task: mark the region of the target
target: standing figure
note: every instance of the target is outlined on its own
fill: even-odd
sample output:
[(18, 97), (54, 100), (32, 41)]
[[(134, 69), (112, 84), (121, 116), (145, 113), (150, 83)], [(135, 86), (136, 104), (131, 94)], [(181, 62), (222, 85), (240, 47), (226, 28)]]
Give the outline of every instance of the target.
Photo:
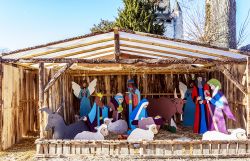
[(143, 118), (147, 118), (148, 116), (146, 108), (147, 108), (149, 103), (148, 100), (144, 98), (145, 99), (142, 99), (135, 109), (132, 112), (129, 119), (129, 122), (131, 125), (130, 129), (133, 130), (137, 127), (131, 123), (134, 121), (136, 121), (136, 122), (143, 119)]
[(231, 111), (229, 107), (228, 102), (221, 90), (221, 83), (216, 79), (212, 79), (207, 82), (208, 84), (211, 88), (213, 92), (212, 95), (212, 97), (206, 97), (207, 100), (215, 107), (214, 109), (213, 116), (212, 116), (215, 121), (212, 125), (211, 123), (211, 130), (216, 130), (223, 133), (228, 134), (225, 121), (223, 113), (227, 116), (227, 118), (231, 119), (235, 121), (235, 118)]
[(87, 116), (85, 118), (84, 116), (84, 121), (86, 122), (89, 127), (90, 131), (96, 132), (95, 127), (99, 127), (100, 125), (104, 123), (104, 119), (107, 118), (108, 118), (108, 114), (109, 110), (108, 107), (104, 106), (103, 102), (102, 104), (102, 99), (103, 95), (101, 93), (97, 93), (97, 95), (95, 99), (95, 101), (91, 110)]
[(108, 108), (109, 107), (112, 114), (112, 115), (113, 120), (111, 121), (115, 121), (121, 119), (122, 119), (122, 115), (123, 109), (122, 104), (124, 100), (123, 95), (121, 93), (117, 93), (116, 96), (113, 97), (108, 104)]
[[(126, 92), (127, 94), (125, 97), (126, 104), (129, 106), (128, 117), (129, 118), (128, 121), (130, 118), (130, 116), (133, 109), (137, 106), (141, 99), (140, 91), (136, 88), (135, 83), (133, 79), (130, 80), (129, 79), (127, 84), (128, 88), (128, 92)], [(131, 124), (129, 121), (129, 126), (131, 129)]]
[(72, 87), (74, 94), (77, 98), (81, 99), (80, 106), (80, 117), (84, 117), (85, 116), (90, 112), (91, 108), (91, 106), (89, 98), (90, 96), (95, 90), (97, 79), (94, 79), (89, 85), (89, 87), (86, 80), (83, 80), (82, 87), (82, 89), (77, 83), (73, 82), (72, 83)]
[(209, 130), (211, 120), (210, 119), (210, 112), (209, 110), (210, 106), (205, 97), (209, 97), (210, 96), (208, 84), (204, 83), (204, 82), (201, 76), (200, 75), (197, 79), (197, 83), (194, 87), (193, 85), (192, 96), (192, 98), (195, 104), (196, 104), (195, 111), (195, 116), (194, 121), (193, 132), (196, 133), (202, 134)]
[(194, 85), (194, 81), (192, 81), (189, 83), (189, 87), (186, 91), (184, 95), (184, 100), (186, 100), (186, 103), (184, 104), (183, 111), (184, 118), (183, 119), (183, 125), (185, 126), (189, 126), (193, 127), (194, 123), (195, 109), (196, 106), (192, 98), (192, 93)]

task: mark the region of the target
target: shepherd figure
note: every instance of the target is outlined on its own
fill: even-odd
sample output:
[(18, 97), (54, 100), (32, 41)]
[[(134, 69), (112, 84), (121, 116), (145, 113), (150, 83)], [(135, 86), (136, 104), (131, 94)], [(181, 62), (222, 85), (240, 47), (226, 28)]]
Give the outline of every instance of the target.
[[(223, 133), (228, 134), (224, 117), (224, 113), (227, 117), (227, 118), (231, 119), (235, 121), (235, 118), (231, 111), (229, 107), (228, 102), (221, 90), (221, 83), (216, 79), (211, 79), (207, 82), (213, 92), (212, 95), (212, 97), (206, 97), (206, 99), (210, 102), (212, 106), (214, 106), (213, 116), (212, 116), (215, 121), (215, 124), (217, 125), (211, 124), (211, 130), (216, 130)], [(215, 127), (216, 126), (218, 127)]]

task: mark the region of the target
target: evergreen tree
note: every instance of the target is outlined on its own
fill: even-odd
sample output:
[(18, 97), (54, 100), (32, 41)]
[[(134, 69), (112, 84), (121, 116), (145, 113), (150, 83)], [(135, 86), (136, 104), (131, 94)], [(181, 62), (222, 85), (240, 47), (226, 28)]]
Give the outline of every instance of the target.
[(98, 24), (96, 26), (96, 24), (89, 30), (93, 33), (98, 32), (105, 32), (110, 30), (114, 28), (115, 26), (115, 22), (101, 19), (101, 22)]
[(164, 32), (164, 26), (156, 22), (156, 16), (155, 12), (154, 3), (152, 0), (123, 0), (124, 5), (124, 9), (118, 11), (118, 17), (116, 20), (116, 25), (121, 28), (128, 29), (135, 31), (144, 32), (149, 33), (162, 35)]

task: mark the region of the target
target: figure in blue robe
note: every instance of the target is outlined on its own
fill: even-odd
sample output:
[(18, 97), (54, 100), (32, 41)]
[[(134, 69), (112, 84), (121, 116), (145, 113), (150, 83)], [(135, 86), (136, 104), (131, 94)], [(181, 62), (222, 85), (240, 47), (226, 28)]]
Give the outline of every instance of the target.
[(131, 123), (136, 120), (136, 121), (141, 120), (144, 118), (147, 118), (148, 116), (146, 108), (147, 108), (148, 104), (149, 103), (147, 99), (145, 99), (145, 98), (141, 100), (137, 106), (132, 112), (130, 116), (129, 123), (130, 121), (131, 127), (130, 126), (131, 130), (127, 133), (130, 133), (137, 127)]
[(91, 106), (89, 98), (90, 94), (88, 88), (83, 88), (79, 94), (78, 98), (81, 99), (80, 106), (80, 117), (84, 117), (85, 116), (90, 112), (91, 108)]
[(194, 123), (195, 110), (196, 106), (194, 102), (193, 103), (192, 94), (192, 90), (194, 89), (191, 88), (187, 89), (187, 90), (185, 94), (185, 98), (186, 102), (184, 105), (183, 116), (184, 116), (183, 123), (184, 126), (189, 126), (193, 127)]
[(109, 108), (104, 105), (103, 104), (101, 101), (102, 96), (97, 96), (95, 100), (95, 104), (94, 102), (92, 109), (91, 110), (85, 119), (85, 122), (86, 120), (88, 127), (89, 125), (90, 131), (96, 132), (95, 127), (101, 126), (99, 125), (103, 124), (105, 118), (108, 118)]
[[(127, 84), (128, 90), (127, 95), (125, 97), (126, 104), (127, 104), (129, 109), (128, 112), (128, 118), (130, 118), (130, 116), (134, 108), (137, 107), (138, 104), (141, 100), (141, 96), (140, 91), (136, 88), (135, 81), (133, 79), (129, 79), (131, 80), (128, 80)], [(129, 122), (129, 126), (131, 129), (131, 122)]]

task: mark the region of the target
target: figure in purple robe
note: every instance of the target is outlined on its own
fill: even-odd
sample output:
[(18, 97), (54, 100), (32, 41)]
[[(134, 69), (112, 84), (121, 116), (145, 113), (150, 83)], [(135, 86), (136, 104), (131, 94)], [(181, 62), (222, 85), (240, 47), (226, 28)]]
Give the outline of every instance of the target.
[(227, 118), (231, 119), (235, 121), (235, 118), (231, 111), (227, 100), (223, 93), (221, 91), (221, 83), (216, 79), (210, 79), (207, 84), (210, 86), (213, 92), (212, 95), (212, 97), (206, 97), (207, 101), (208, 99), (211, 104), (210, 105), (214, 106), (213, 116), (212, 116), (215, 121), (215, 123), (211, 123), (211, 127), (210, 129), (211, 131), (214, 130), (227, 134), (228, 133), (227, 130), (225, 121), (224, 117), (224, 113), (227, 117)]

